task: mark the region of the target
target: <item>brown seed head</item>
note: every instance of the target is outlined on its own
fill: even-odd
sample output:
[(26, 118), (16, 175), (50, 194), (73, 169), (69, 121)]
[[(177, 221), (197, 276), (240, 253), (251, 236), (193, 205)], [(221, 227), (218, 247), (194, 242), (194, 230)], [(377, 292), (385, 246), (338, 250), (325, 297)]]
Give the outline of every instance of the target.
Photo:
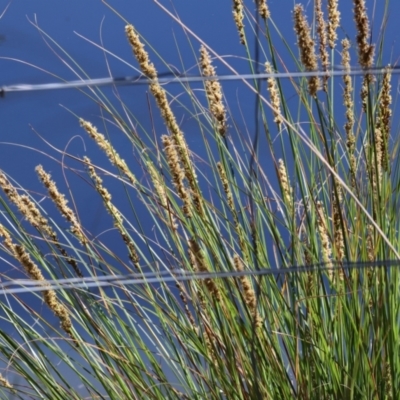
[(154, 97), (165, 123), (173, 138), (180, 154), (180, 159), (183, 165), (185, 171), (185, 175), (194, 194), (197, 198), (195, 206), (199, 209), (198, 205), (200, 196), (196, 178), (196, 173), (191, 161), (189, 151), (184, 136), (177, 123), (168, 101), (167, 96), (165, 91), (157, 81), (156, 72), (153, 66), (149, 61), (148, 54), (143, 50), (144, 46), (140, 41), (140, 37), (136, 34), (132, 25), (127, 25), (126, 30), (127, 34), (135, 55), (138, 60), (142, 70), (145, 74), (153, 79), (153, 81), (150, 85), (150, 90)]
[[(355, 120), (354, 113), (353, 90), (352, 79), (350, 75), (344, 75), (343, 78), (344, 83), (343, 100), (345, 106), (346, 112), (346, 122), (344, 127), (346, 134), (346, 146), (348, 150), (349, 158), (350, 169), (351, 179), (351, 186), (355, 189), (356, 160), (354, 155), (355, 149), (356, 140), (353, 131)], [(350, 47), (350, 43), (348, 39), (344, 39), (342, 42), (342, 64), (345, 70), (346, 71), (350, 71), (350, 55), (349, 51)]]
[(283, 160), (279, 158), (278, 163), (278, 171), (280, 182), (282, 188), (283, 198), (285, 204), (292, 213), (293, 207), (292, 188), (291, 188), (285, 164)]
[(338, 10), (338, 0), (328, 0), (328, 21), (327, 34), (329, 47), (332, 49), (335, 47), (335, 43), (337, 39), (337, 35), (336, 31), (340, 24), (340, 13)]
[[(380, 186), (383, 170), (383, 156), (382, 149), (384, 148), (383, 141), (383, 136), (382, 132), (379, 128), (375, 128), (374, 136), (375, 142), (374, 149), (375, 147), (377, 166), (377, 171), (376, 175), (379, 181), (379, 186)], [(376, 167), (375, 166), (375, 163), (373, 163), (372, 168)], [(374, 185), (376, 185), (375, 178), (374, 180)], [(376, 186), (376, 190), (378, 189)]]
[(132, 184), (136, 184), (136, 179), (129, 169), (125, 161), (122, 159), (120, 157), (113, 147), (109, 141), (105, 139), (104, 135), (100, 134), (97, 130), (91, 123), (84, 120), (80, 118), (80, 124), (86, 131), (89, 135), (98, 145), (105, 153), (113, 165), (117, 167), (130, 181)]
[(36, 171), (41, 181), (47, 189), (50, 196), (53, 201), (60, 212), (63, 216), (71, 225), (71, 231), (78, 239), (82, 244), (86, 244), (87, 241), (81, 230), (81, 226), (78, 221), (75, 214), (71, 208), (67, 205), (68, 201), (66, 200), (64, 195), (59, 192), (56, 185), (54, 181), (51, 180), (51, 175), (45, 172), (42, 166), (40, 165), (36, 167)]
[(233, 0), (233, 11), (234, 19), (237, 29), (239, 33), (240, 41), (241, 44), (245, 45), (246, 42), (245, 37), (244, 26), (243, 21), (244, 17), (243, 6), (243, 0)]
[[(322, 68), (325, 72), (328, 68), (330, 63), (329, 60), (329, 55), (327, 49), (327, 39), (326, 24), (323, 13), (322, 9), (321, 0), (315, 0), (315, 11), (317, 26), (317, 33), (319, 40), (319, 51), (321, 62)], [(327, 93), (327, 83), (329, 76), (325, 75), (323, 78), (323, 90)]]
[(365, 0), (353, 0), (354, 6), (354, 18), (356, 23), (357, 35), (358, 52), (359, 58), (359, 62), (360, 66), (364, 68), (368, 68), (373, 65), (374, 51), (374, 45), (369, 44), (370, 38), (370, 34), (369, 21), (368, 16), (366, 11)]
[[(277, 83), (275, 78), (271, 77), (267, 79), (267, 88), (270, 96), (273, 114), (274, 114), (274, 121), (279, 127), (283, 123), (283, 119), (281, 111), (281, 100)], [(273, 73), (272, 65), (269, 62), (265, 62), (265, 68), (267, 73)]]
[(127, 233), (123, 226), (123, 219), (122, 215), (117, 208), (111, 201), (112, 197), (108, 190), (104, 187), (102, 183), (102, 179), (98, 176), (95, 169), (91, 163), (90, 159), (85, 156), (84, 161), (88, 168), (90, 177), (91, 177), (95, 185), (97, 191), (100, 195), (109, 213), (114, 221), (114, 225), (120, 234), (129, 251), (129, 257), (135, 267), (139, 269), (139, 262), (140, 260), (136, 250), (136, 248), (132, 240)]
[(16, 205), (20, 212), (31, 225), (36, 228), (42, 230), (46, 234), (51, 237), (56, 237), (55, 233), (49, 225), (47, 219), (43, 217), (40, 211), (29, 197), (25, 195), (20, 195), (14, 187), (8, 180), (4, 174), (0, 172), (0, 186), (3, 190), (11, 202)]
[[(210, 110), (216, 122), (217, 130), (221, 136), (225, 136), (226, 130), (227, 129), (226, 122), (226, 113), (224, 105), (222, 101), (222, 92), (220, 83), (216, 80), (207, 80), (204, 82), (208, 101), (210, 106)], [(215, 69), (211, 63), (211, 60), (209, 54), (203, 44), (200, 49), (200, 64), (202, 71), (203, 75), (207, 77), (216, 76)]]
[(38, 267), (32, 260), (29, 254), (23, 246), (14, 244), (12, 241), (11, 237), (3, 225), (0, 224), (0, 236), (4, 238), (4, 245), (11, 253), (16, 260), (23, 266), (25, 270), (32, 279), (39, 282), (43, 282), (44, 289), (42, 293), (45, 302), (48, 306), (60, 320), (63, 330), (73, 339), (72, 324), (69, 315), (65, 307), (60, 303), (54, 290), (46, 289), (48, 284), (41, 271)]
[[(315, 54), (315, 44), (311, 37), (311, 32), (308, 24), (303, 12), (303, 6), (299, 4), (296, 4), (294, 10), (295, 33), (297, 34), (298, 44), (300, 51), (301, 60), (304, 66), (307, 71), (315, 71), (318, 67), (317, 58)], [(318, 77), (310, 77), (308, 86), (310, 95), (315, 96), (320, 84)]]
[[(332, 260), (332, 252), (330, 239), (329, 235), (327, 222), (326, 215), (322, 202), (318, 201), (316, 202), (317, 220), (317, 225), (321, 243), (322, 247), (321, 251), (322, 253), (322, 258), (327, 267), (330, 268), (332, 267), (331, 258)], [(328, 276), (333, 279), (333, 271), (329, 269)]]
[(190, 199), (190, 195), (184, 183), (185, 174), (180, 162), (179, 157), (176, 146), (169, 136), (163, 135), (161, 139), (163, 143), (164, 149), (174, 185), (179, 197), (180, 197), (184, 204), (183, 211), (188, 218), (192, 217), (191, 204)]
[[(262, 325), (262, 319), (259, 314), (257, 310), (257, 302), (255, 293), (251, 283), (247, 276), (240, 276), (240, 281), (243, 289), (244, 295), (244, 299), (248, 307), (255, 324), (256, 328), (260, 328)], [(234, 256), (234, 264), (237, 271), (244, 271), (244, 268), (239, 256), (236, 253)]]
[(226, 174), (225, 170), (221, 162), (217, 162), (217, 167), (219, 174), (223, 187), (225, 193), (227, 198), (227, 202), (229, 207), (232, 212), (234, 212), (234, 205), (232, 193), (230, 189), (229, 183)]
[(269, 17), (270, 19), (270, 13), (267, 3), (266, 5), (266, 0), (257, 0), (258, 4), (258, 11), (260, 16), (265, 20), (267, 20)]
[(391, 89), (391, 71), (390, 67), (387, 67), (383, 76), (381, 93), (379, 100), (379, 115), (378, 124), (379, 128), (383, 131), (386, 137), (388, 138), (390, 133), (390, 122), (392, 114), (391, 106), (392, 102)]
[(84, 161), (88, 168), (89, 174), (93, 181), (96, 189), (102, 198), (102, 199), (106, 206), (108, 211), (113, 218), (116, 224), (123, 224), (123, 219), (121, 214), (115, 206), (111, 203), (112, 197), (107, 188), (103, 186), (103, 181), (98, 175), (89, 158), (85, 156)]
[(367, 252), (367, 257), (370, 262), (375, 261), (375, 255), (374, 236), (374, 229), (373, 225), (369, 224), (368, 223), (367, 230), (366, 246)]
[(336, 253), (336, 257), (338, 261), (342, 261), (344, 257), (345, 253), (345, 246), (342, 225), (341, 207), (343, 198), (342, 195), (342, 189), (340, 183), (335, 179), (336, 185), (336, 193), (334, 189), (332, 192), (333, 218), (334, 234), (335, 247)]
[(193, 191), (197, 186), (197, 177), (191, 161), (189, 150), (183, 134), (177, 123), (173, 113), (168, 102), (165, 90), (158, 84), (150, 84), (150, 90), (155, 98), (157, 104), (160, 110), (165, 123), (177, 147), (179, 153), (179, 157), (182, 163), (185, 173), (185, 175)]
[[(209, 272), (206, 259), (203, 251), (195, 239), (189, 239), (189, 248), (193, 255), (197, 270), (200, 272)], [(217, 301), (221, 301), (221, 296), (218, 287), (213, 279), (208, 278), (204, 280), (205, 284), (208, 290), (214, 297)]]
[(315, 11), (317, 26), (317, 32), (319, 40), (319, 48), (320, 52), (321, 64), (324, 70), (328, 69), (329, 63), (329, 56), (327, 50), (327, 38), (326, 25), (322, 9), (322, 0), (315, 0)]
[(0, 186), (4, 191), (11, 202), (15, 204), (21, 213), (30, 224), (44, 234), (54, 243), (62, 255), (73, 268), (78, 276), (82, 276), (82, 272), (80, 270), (76, 261), (69, 256), (64, 248), (60, 244), (56, 233), (50, 225), (45, 217), (44, 218), (36, 205), (27, 195), (20, 195), (7, 179), (5, 175), (0, 172)]
[(390, 67), (387, 67), (384, 75), (383, 76), (381, 93), (379, 101), (378, 118), (377, 123), (377, 127), (382, 133), (382, 146), (381, 150), (382, 156), (382, 167), (386, 172), (389, 168), (388, 161), (390, 157), (388, 145), (389, 140), (390, 136), (391, 122), (392, 113), (391, 106), (392, 102), (391, 89), (391, 72)]
[(13, 387), (6, 378), (5, 379), (1, 373), (0, 374), (0, 386), (2, 386), (8, 389), (13, 389)]
[(153, 183), (154, 188), (158, 196), (159, 201), (162, 208), (164, 209), (171, 227), (175, 232), (178, 228), (178, 224), (176, 222), (176, 218), (169, 205), (168, 197), (165, 185), (162, 177), (156, 169), (152, 162), (148, 161), (146, 163), (149, 174)]
[(151, 79), (157, 79), (157, 72), (153, 64), (149, 60), (148, 53), (144, 50), (144, 46), (134, 28), (132, 25), (126, 25), (125, 30), (126, 34), (131, 45), (135, 56), (144, 74)]

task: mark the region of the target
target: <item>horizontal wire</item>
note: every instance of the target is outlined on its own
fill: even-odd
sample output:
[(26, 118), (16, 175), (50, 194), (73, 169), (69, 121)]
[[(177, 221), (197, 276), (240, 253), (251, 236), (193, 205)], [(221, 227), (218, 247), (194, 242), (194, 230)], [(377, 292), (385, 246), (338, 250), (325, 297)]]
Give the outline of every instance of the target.
[[(304, 77), (327, 76), (345, 76), (343, 75), (353, 76), (369, 74), (374, 75), (379, 75), (387, 73), (388, 69), (392, 74), (400, 74), (400, 69), (399, 65), (394, 67), (378, 67), (366, 69), (353, 68), (349, 70), (343, 69), (327, 71), (284, 72), (274, 73), (244, 74), (229, 75), (209, 76), (190, 76), (183, 74), (164, 73), (163, 76), (155, 80), (150, 79), (143, 75), (119, 77), (110, 77), (94, 79), (68, 81), (57, 83), (33, 84), (26, 84), (6, 85), (0, 87), (0, 96), (4, 97), (5, 93), (66, 89), (88, 87), (97, 87), (113, 85), (121, 86), (128, 85), (145, 85), (153, 83), (168, 84), (197, 82), (209, 80), (227, 81), (236, 80), (266, 79), (269, 78), (291, 78)], [(170, 75), (174, 77), (164, 77)]]
[[(74, 289), (83, 288), (87, 289), (97, 287), (136, 285), (154, 283), (161, 283), (177, 281), (187, 281), (247, 276), (271, 276), (286, 275), (292, 273), (317, 272), (323, 272), (346, 269), (345, 270), (361, 269), (377, 267), (400, 267), (400, 260), (381, 260), (383, 261), (363, 262), (331, 262), (329, 268), (326, 263), (321, 263), (305, 266), (301, 266), (273, 269), (266, 268), (255, 271), (198, 272), (193, 272), (181, 270), (144, 273), (136, 273), (124, 275), (110, 275), (97, 277), (77, 278), (62, 279), (42, 281), (36, 281), (24, 279), (12, 280), (0, 283), (0, 295), (42, 291), (47, 290)], [(9, 287), (18, 285), (23, 287)]]

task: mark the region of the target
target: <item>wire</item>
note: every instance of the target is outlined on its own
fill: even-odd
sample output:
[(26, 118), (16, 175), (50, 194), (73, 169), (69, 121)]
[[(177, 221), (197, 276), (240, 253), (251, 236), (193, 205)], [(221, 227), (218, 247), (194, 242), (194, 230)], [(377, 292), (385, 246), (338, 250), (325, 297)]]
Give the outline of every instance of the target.
[(175, 270), (145, 273), (136, 273), (124, 275), (110, 275), (97, 277), (77, 278), (50, 280), (43, 282), (24, 279), (13, 280), (0, 283), (0, 295), (42, 291), (47, 290), (74, 289), (113, 286), (139, 285), (143, 284), (172, 282), (222, 278), (246, 276), (273, 276), (286, 275), (292, 273), (317, 272), (324, 272), (336, 270), (347, 270), (383, 267), (400, 267), (400, 260), (381, 260), (383, 261), (365, 262), (347, 262), (341, 263), (332, 261), (331, 266), (327, 267), (327, 263), (321, 263), (305, 266), (298, 266), (272, 269), (268, 268), (264, 268), (256, 271), (235, 271), (199, 273), (181, 270)]
[[(271, 73), (245, 74), (210, 76), (191, 76), (183, 74), (164, 73), (159, 75), (165, 76), (157, 79), (156, 83), (165, 84), (199, 82), (207, 80), (217, 80), (221, 81), (242, 80), (276, 78), (281, 78), (285, 79), (289, 78), (323, 76), (342, 76), (344, 75), (353, 76), (369, 74), (374, 75), (382, 75), (389, 71), (393, 74), (400, 74), (400, 65), (393, 67), (385, 68), (378, 67), (367, 69), (354, 68), (350, 70), (341, 69), (336, 69), (332, 71), (318, 71)], [(97, 87), (113, 85), (119, 86), (134, 85), (146, 85), (156, 82), (142, 75), (137, 76), (111, 77), (93, 79), (69, 81), (57, 83), (31, 84), (26, 84), (6, 85), (0, 87), (0, 97), (4, 97), (6, 93), (66, 89), (88, 87)]]

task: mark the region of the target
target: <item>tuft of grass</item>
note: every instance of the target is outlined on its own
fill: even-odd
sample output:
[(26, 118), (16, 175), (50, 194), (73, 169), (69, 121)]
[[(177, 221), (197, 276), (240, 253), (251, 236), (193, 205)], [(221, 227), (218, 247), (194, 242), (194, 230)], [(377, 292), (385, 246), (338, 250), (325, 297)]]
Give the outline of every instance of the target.
[[(200, 74), (206, 78), (202, 92), (182, 83), (180, 96), (173, 96), (161, 82), (144, 39), (131, 23), (126, 23), (127, 44), (144, 76), (149, 79), (149, 92), (164, 126), (153, 134), (118, 97), (115, 102), (97, 88), (88, 93), (102, 111), (102, 128), (77, 115), (77, 126), (109, 160), (111, 164), (99, 166), (88, 157), (62, 153), (80, 161), (82, 169), (69, 168), (86, 182), (87, 191), (99, 197), (109, 217), (110, 242), (88, 231), (75, 201), (67, 206), (67, 198), (43, 166), (37, 166), (38, 177), (56, 207), (42, 207), (40, 199), (12, 180), (4, 171), (0, 175), (1, 198), (1, 259), (11, 265), (22, 266), (28, 279), (39, 281), (42, 292), (31, 292), (28, 297), (11, 294), (1, 300), (0, 354), (7, 365), (6, 374), (0, 375), (1, 397), (61, 399), (82, 398), (157, 399), (397, 399), (400, 392), (400, 282), (398, 269), (385, 266), (385, 260), (399, 259), (400, 246), (398, 206), (400, 196), (397, 132), (395, 128), (391, 68), (388, 63), (383, 76), (367, 74), (360, 80), (349, 75), (355, 53), (361, 68), (371, 67), (375, 59), (382, 66), (385, 31), (379, 32), (378, 43), (373, 44), (365, 1), (344, 2), (340, 11), (338, 2), (314, 0), (314, 23), (309, 6), (297, 3), (293, 9), (293, 25), (297, 48), (282, 36), (274, 21), (273, 7), (266, 1), (256, 1), (261, 24), (250, 30), (255, 18), (242, 1), (234, 0), (233, 17), (242, 46), (237, 52), (247, 60), (250, 73), (256, 70), (250, 46), (255, 33), (260, 49), (260, 62), (268, 72), (298, 68), (307, 71), (323, 70), (323, 77), (284, 81), (272, 76), (265, 82), (237, 81), (257, 96), (260, 128), (255, 137), (243, 133), (232, 110), (233, 99), (226, 97), (216, 69), (219, 64), (238, 74), (231, 64), (187, 28), (182, 22), (156, 1), (198, 44), (195, 55)], [(65, 286), (54, 291), (49, 281), (64, 278), (105, 278), (136, 273), (137, 284), (110, 283), (108, 287)], [(174, 112), (179, 105), (197, 124), (199, 148), (192, 147)], [(133, 158), (124, 160), (112, 137), (112, 129), (124, 134), (125, 145), (133, 148)], [(346, 38), (339, 28), (341, 14), (354, 12), (353, 38)], [(210, 274), (196, 279), (178, 280), (176, 271)], [(344, 70), (343, 79), (329, 76), (339, 56)], [(350, 262), (377, 262), (375, 267), (352, 269), (346, 267)], [(321, 263), (324, 267), (303, 272), (284, 269)], [(59, 321), (40, 311), (42, 299)], [(281, 273), (259, 275), (259, 268)], [(17, 333), (11, 336), (2, 327), (8, 325)], [(212, 277), (212, 273), (233, 273), (226, 277)], [(384, 19), (390, 9), (385, 1)], [(3, 273), (2, 281), (12, 278)], [(135, 210), (140, 202), (143, 212)]]

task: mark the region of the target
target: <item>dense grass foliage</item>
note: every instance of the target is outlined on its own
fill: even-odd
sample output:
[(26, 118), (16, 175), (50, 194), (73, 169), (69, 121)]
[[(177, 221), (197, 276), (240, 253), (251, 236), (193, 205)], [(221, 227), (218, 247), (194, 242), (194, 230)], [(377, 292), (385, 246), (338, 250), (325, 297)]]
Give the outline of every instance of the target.
[[(315, 2), (294, 5), (293, 10), (282, 9), (292, 21), (297, 47), (283, 37), (265, 0), (231, 2), (238, 35), (230, 39), (241, 43), (240, 57), (248, 59), (248, 72), (322, 71), (309, 77), (282, 80), (271, 75), (267, 80), (236, 80), (237, 85), (247, 90), (257, 100), (258, 126), (248, 120), (251, 132), (242, 130), (230, 110), (238, 99), (224, 96), (224, 81), (218, 81), (216, 65), (238, 75), (233, 65), (193, 33), (169, 9), (164, 9), (186, 32), (197, 58), (198, 73), (206, 78), (200, 91), (183, 82), (178, 96), (168, 91), (172, 86), (161, 84), (146, 39), (126, 20), (125, 38), (132, 51), (133, 61), (147, 79), (152, 119), (163, 118), (163, 129), (148, 130), (120, 98), (106, 97), (99, 87), (86, 92), (99, 106), (103, 123), (89, 121), (86, 115), (76, 116), (77, 130), (90, 137), (109, 162), (103, 165), (76, 154), (61, 154), (81, 164), (72, 171), (86, 183), (86, 191), (101, 197), (113, 235), (95, 236), (83, 225), (73, 184), (65, 195), (42, 165), (36, 171), (54, 205), (15, 182), (5, 169), (0, 173), (1, 201), (0, 231), (2, 263), (24, 269), (26, 277), (39, 283), (42, 291), (1, 296), (0, 354), (7, 367), (1, 375), (1, 397), (60, 399), (84, 398), (153, 399), (397, 399), (400, 392), (400, 282), (398, 270), (378, 264), (373, 267), (349, 269), (347, 263), (400, 259), (398, 204), (399, 199), (398, 130), (392, 120), (396, 103), (393, 99), (391, 65), (383, 65), (385, 44), (384, 22), (375, 43), (371, 40), (370, 11), (363, 0)], [(52, 288), (48, 280), (64, 278), (91, 278), (134, 273), (139, 277), (171, 277), (171, 281), (142, 281), (138, 284), (115, 284), (102, 288)], [(175, 272), (239, 272), (234, 276), (177, 281)], [(189, 115), (198, 128), (196, 147), (191, 145), (175, 111)], [(133, 148), (132, 157), (123, 159), (110, 131), (118, 130), (124, 137), (124, 145)], [(354, 13), (354, 37), (343, 35), (340, 12)], [(382, 67), (383, 74), (349, 75), (353, 68)], [(299, 273), (291, 267), (310, 266), (322, 262), (324, 267)], [(389, 0), (378, 3), (385, 21), (390, 10)], [(255, 37), (260, 45), (256, 65), (252, 51)], [(343, 69), (343, 76), (329, 75), (339, 63)], [(277, 271), (281, 274), (250, 274), (261, 269)], [(117, 186), (124, 198), (111, 196)], [(4, 326), (12, 326), (16, 333), (10, 336)]]

